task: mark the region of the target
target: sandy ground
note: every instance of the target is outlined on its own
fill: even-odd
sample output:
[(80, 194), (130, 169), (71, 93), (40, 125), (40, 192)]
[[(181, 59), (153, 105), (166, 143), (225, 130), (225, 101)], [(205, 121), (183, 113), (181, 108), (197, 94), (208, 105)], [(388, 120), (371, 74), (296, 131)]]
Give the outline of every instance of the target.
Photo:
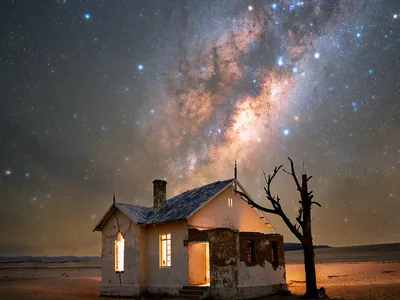
[[(100, 270), (96, 264), (90, 263), (30, 263), (0, 264), (0, 300), (23, 300), (27, 299), (42, 300), (73, 300), (108, 299), (99, 297)], [(381, 300), (400, 299), (400, 263), (388, 263), (371, 262), (367, 263), (317, 263), (317, 277), (319, 286), (324, 286), (329, 297), (339, 299), (359, 299), (368, 300), (377, 299)], [(292, 292), (298, 295), (304, 293), (304, 275), (303, 264), (287, 264), (287, 281)], [(271, 300), (280, 299), (295, 299), (299, 297), (283, 297), (276, 296), (267, 298)]]
[[(380, 262), (371, 262), (363, 263), (360, 262), (356, 263), (320, 263), (316, 265), (317, 279), (318, 287), (323, 286), (330, 298), (347, 299), (361, 299), (365, 300), (374, 299), (386, 300), (393, 299), (400, 299), (400, 263)], [(287, 278), (287, 282), (290, 290), (295, 294), (303, 294), (305, 291), (305, 284), (304, 265), (300, 264), (289, 264), (286, 266)]]

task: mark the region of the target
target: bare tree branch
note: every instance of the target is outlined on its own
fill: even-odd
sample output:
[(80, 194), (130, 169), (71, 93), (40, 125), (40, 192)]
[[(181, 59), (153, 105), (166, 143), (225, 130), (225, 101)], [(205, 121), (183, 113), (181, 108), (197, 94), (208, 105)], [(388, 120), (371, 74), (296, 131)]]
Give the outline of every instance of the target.
[(312, 200), (311, 205), (314, 204), (318, 205), (316, 206), (322, 207), (321, 204), (315, 201), (313, 201)]
[(235, 192), (242, 196), (246, 202), (250, 205), (255, 207), (260, 210), (265, 212), (274, 214), (278, 214), (279, 213), (275, 210), (266, 208), (259, 205), (249, 198), (245, 193), (241, 192), (242, 191), (235, 190)]
[(294, 166), (294, 164), (291, 158), (289, 156), (288, 159), (290, 161), (291, 167), (291, 172), (288, 172), (284, 170), (283, 171), (288, 174), (292, 176), (295, 182), (297, 189), (297, 190), (301, 192), (302, 190), (301, 186), (300, 186), (299, 182), (295, 173)]

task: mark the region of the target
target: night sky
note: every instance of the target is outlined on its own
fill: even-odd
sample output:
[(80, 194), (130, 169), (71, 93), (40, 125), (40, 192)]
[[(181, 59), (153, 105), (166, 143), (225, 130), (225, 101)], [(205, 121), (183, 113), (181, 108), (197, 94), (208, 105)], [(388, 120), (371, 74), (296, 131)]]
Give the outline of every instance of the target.
[[(316, 244), (343, 245), (400, 242), (400, 2), (396, 0), (337, 0), (279, 1), (245, 0), (109, 1), (102, 0), (18, 1), (2, 0), (0, 4), (0, 255), (99, 255), (101, 235), (91, 230), (112, 202), (112, 190), (116, 191), (117, 202), (152, 206), (152, 179), (167, 179), (167, 197), (210, 182), (233, 178), (234, 160), (238, 160), (238, 178), (258, 203), (266, 205), (261, 167), (269, 174), (275, 165), (288, 165), (287, 156), (293, 158), (299, 175), (304, 168), (313, 178), (309, 184), (322, 208), (313, 208), (313, 231)], [(282, 172), (273, 183), (271, 192), (279, 194), (283, 206), (293, 220), (297, 213), (299, 198), (291, 177)], [(296, 241), (279, 218), (272, 216), (271, 220), (288, 243)]]

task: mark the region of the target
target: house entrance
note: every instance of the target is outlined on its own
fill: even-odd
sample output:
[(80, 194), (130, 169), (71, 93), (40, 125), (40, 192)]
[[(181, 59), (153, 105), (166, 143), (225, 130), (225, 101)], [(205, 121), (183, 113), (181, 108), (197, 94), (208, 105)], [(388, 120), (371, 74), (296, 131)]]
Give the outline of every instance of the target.
[(206, 286), (210, 285), (210, 267), (209, 242), (192, 242), (194, 243), (189, 243), (188, 247), (189, 273), (189, 285), (202, 285)]

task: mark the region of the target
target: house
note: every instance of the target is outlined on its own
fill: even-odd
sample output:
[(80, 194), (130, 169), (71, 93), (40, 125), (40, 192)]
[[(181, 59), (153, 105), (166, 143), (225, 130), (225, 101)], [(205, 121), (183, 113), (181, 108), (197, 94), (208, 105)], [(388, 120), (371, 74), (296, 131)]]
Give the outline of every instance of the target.
[(100, 295), (105, 296), (127, 296), (138, 295), (144, 292), (175, 295), (180, 298), (190, 293), (192, 299), (210, 296), (220, 299), (244, 299), (264, 296), (287, 288), (285, 276), (285, 263), (283, 245), (283, 237), (277, 233), (263, 212), (249, 205), (235, 190), (248, 194), (240, 183), (235, 179), (211, 183), (185, 192), (166, 201), (166, 190), (167, 182), (163, 180), (153, 180), (154, 200), (153, 208), (115, 202), (115, 196), (113, 203), (93, 230), (102, 232), (101, 279)]

